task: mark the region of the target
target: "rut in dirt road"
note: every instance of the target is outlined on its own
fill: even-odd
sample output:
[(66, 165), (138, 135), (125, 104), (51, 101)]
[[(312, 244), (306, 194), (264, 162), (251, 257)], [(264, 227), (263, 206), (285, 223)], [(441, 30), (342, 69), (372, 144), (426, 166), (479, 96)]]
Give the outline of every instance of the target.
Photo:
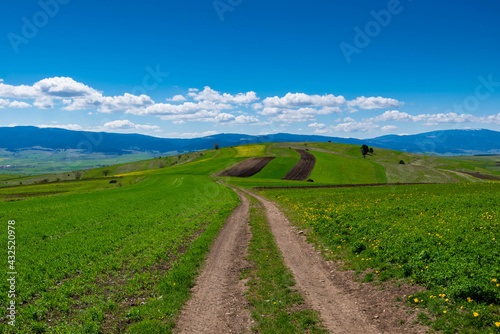
[(249, 200), (237, 191), (242, 203), (232, 214), (211, 247), (203, 271), (198, 278), (196, 285), (193, 289), (193, 295), (182, 311), (176, 327), (178, 333), (203, 333), (210, 334), (233, 333), (243, 333), (251, 328), (251, 316), (246, 308), (247, 304), (244, 294), (244, 282), (239, 280), (240, 272), (247, 266), (245, 258), (251, 236), (249, 225)]

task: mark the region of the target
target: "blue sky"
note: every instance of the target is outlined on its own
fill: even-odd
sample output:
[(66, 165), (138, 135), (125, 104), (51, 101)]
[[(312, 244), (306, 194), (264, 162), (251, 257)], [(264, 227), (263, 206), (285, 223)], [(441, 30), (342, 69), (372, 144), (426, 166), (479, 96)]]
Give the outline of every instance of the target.
[(282, 132), (365, 138), (388, 134), (416, 133), (441, 129), (466, 128), (485, 128), (500, 131), (500, 44), (497, 37), (500, 27), (500, 4), (496, 1), (477, 0), (433, 1), (420, 0), (356, 1), (291, 1), (231, 0), (137, 1), (20, 0), (0, 3), (1, 20), (0, 43), (0, 126), (29, 125), (98, 131), (140, 133), (164, 137), (189, 137), (220, 133), (241, 133), (254, 134)]

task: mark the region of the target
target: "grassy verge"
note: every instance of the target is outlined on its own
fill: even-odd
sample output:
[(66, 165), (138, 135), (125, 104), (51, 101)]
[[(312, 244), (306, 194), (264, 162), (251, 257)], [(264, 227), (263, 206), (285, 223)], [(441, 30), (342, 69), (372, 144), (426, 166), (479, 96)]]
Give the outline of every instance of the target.
[(303, 298), (293, 287), (295, 283), (292, 274), (285, 265), (280, 251), (275, 242), (265, 216), (264, 210), (255, 199), (251, 198), (252, 205), (250, 223), (253, 237), (250, 242), (248, 259), (254, 263), (253, 267), (242, 272), (242, 278), (249, 278), (247, 296), (251, 306), (252, 317), (256, 320), (256, 326), (252, 329), (258, 333), (328, 333), (321, 324), (318, 312), (305, 307)]

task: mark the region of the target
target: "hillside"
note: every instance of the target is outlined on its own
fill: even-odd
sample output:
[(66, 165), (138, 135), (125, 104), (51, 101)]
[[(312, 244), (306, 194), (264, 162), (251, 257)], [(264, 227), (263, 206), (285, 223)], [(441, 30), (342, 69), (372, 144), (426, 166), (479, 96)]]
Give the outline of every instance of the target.
[(329, 142), (358, 145), (366, 144), (370, 146), (413, 153), (443, 155), (500, 154), (500, 132), (485, 130), (451, 130), (411, 135), (399, 136), (393, 135), (361, 140), (353, 138), (345, 138), (310, 135), (299, 135), (282, 133), (257, 136), (237, 134), (220, 134), (201, 138), (185, 139), (169, 139), (133, 134), (75, 131), (51, 128), (23, 127), (0, 128), (0, 174), (37, 174), (61, 172), (92, 168), (102, 165), (111, 165), (143, 160), (152, 157), (173, 155), (212, 149), (217, 142), (221, 148), (249, 144), (289, 142)]
[[(3, 177), (0, 181), (0, 185), (6, 186), (58, 182), (66, 182), (79, 179), (88, 180), (106, 177), (148, 174), (157, 170), (183, 168), (190, 166), (204, 170), (213, 162), (220, 169), (208, 169), (206, 173), (220, 173), (249, 158), (271, 157), (257, 170), (246, 177), (228, 177), (229, 182), (244, 187), (334, 185), (404, 183), (438, 183), (481, 182), (491, 179), (495, 180), (500, 177), (500, 156), (464, 157), (444, 157), (428, 156), (374, 147), (374, 152), (363, 157), (359, 145), (321, 142), (299, 142), (297, 143), (276, 143), (254, 144), (202, 151), (96, 168), (86, 170), (31, 176)], [(304, 151), (313, 156), (315, 160), (313, 167), (303, 180), (286, 180), (285, 176), (299, 161), (301, 157), (298, 151)], [(250, 166), (244, 168), (254, 168), (249, 160)]]
[[(61, 332), (66, 333), (95, 332), (149, 333), (160, 328), (166, 334), (195, 322), (200, 326), (221, 323), (212, 313), (225, 317), (230, 310), (250, 310), (256, 324), (264, 331), (273, 332), (285, 324), (299, 329), (286, 331), (300, 333), (325, 321), (327, 327), (345, 318), (331, 300), (346, 298), (352, 307), (367, 300), (378, 300), (362, 307), (368, 311), (351, 314), (363, 326), (373, 323), (374, 316), (393, 316), (392, 327), (399, 328), (398, 320), (417, 321), (408, 311), (428, 312), (437, 321), (457, 322), (468, 328), (481, 328), (474, 322), (463, 322), (478, 310), (492, 325), (497, 316), (499, 296), (493, 281), (500, 274), (497, 258), (498, 221), (495, 211), (498, 206), (498, 167), (499, 157), (441, 158), (372, 147), (374, 151), (363, 157), (359, 145), (320, 142), (289, 142), (242, 145), (79, 171), (31, 177), (0, 178), (0, 199), (5, 217), (14, 218), (15, 233), (3, 234), (4, 243), (15, 234), (17, 251), (12, 267), (19, 273), (16, 287), (19, 292), (17, 318), (21, 331), (15, 331), (0, 321), (0, 331), (7, 333)], [(0, 304), (6, 305), (9, 286), (5, 272), (0, 274)], [(243, 277), (251, 280), (251, 293), (234, 298)], [(192, 295), (201, 308), (192, 308), (183, 324), (181, 312)], [(326, 266), (337, 258), (353, 273)], [(418, 290), (419, 303), (408, 305), (405, 300)], [(303, 234), (315, 242), (322, 255), (304, 241)], [(248, 266), (243, 261), (246, 247), (253, 262)], [(433, 300), (433, 295), (450, 294), (450, 300)], [(472, 249), (463, 239), (478, 240)], [(333, 291), (323, 280), (331, 274), (328, 284), (337, 284)], [(239, 300), (237, 307), (219, 307)], [(285, 214), (297, 226), (298, 231), (285, 219)], [(316, 303), (303, 305), (313, 295)], [(235, 192), (223, 184), (239, 187)], [(274, 231), (278, 223), (283, 233)], [(472, 276), (461, 270), (467, 266)], [(257, 201), (273, 214), (267, 214)], [(220, 253), (209, 254), (211, 248)]]

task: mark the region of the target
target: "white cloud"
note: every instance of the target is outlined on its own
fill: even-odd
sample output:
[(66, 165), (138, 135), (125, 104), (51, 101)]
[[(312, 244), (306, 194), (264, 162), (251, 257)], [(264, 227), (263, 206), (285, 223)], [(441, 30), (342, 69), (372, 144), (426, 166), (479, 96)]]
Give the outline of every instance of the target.
[(167, 101), (178, 102), (182, 102), (186, 101), (186, 98), (182, 95), (178, 94), (180, 95), (176, 95), (169, 99), (167, 99)]
[(452, 112), (447, 113), (429, 114), (422, 114), (414, 116), (409, 114), (405, 112), (401, 112), (397, 110), (390, 110), (392, 111), (387, 111), (381, 115), (368, 119), (368, 121), (376, 122), (395, 121), (418, 122), (424, 122), (423, 125), (437, 125), (443, 123), (464, 123), (469, 122), (486, 123), (490, 120), (494, 120), (495, 115), (484, 117), (479, 117), (469, 114), (459, 114)]
[(260, 103), (256, 103), (252, 104), (252, 108), (255, 110), (260, 110), (264, 108), (262, 107), (264, 107), (262, 103), (258, 102)]
[(311, 107), (307, 107), (295, 109), (285, 109), (273, 107), (266, 107), (261, 111), (257, 113), (267, 116), (275, 116), (271, 118), (272, 121), (283, 122), (295, 122), (314, 121), (316, 115), (325, 115), (330, 114), (333, 112), (337, 112), (338, 108), (334, 107), (321, 108), (319, 109)]
[(380, 129), (385, 132), (392, 131), (398, 129), (398, 127), (396, 126), (391, 125), (388, 125), (384, 126)]
[(102, 95), (102, 93), (82, 83), (77, 82), (71, 78), (65, 77), (55, 77), (43, 79), (37, 82), (32, 86), (24, 85), (14, 86), (0, 83), (0, 97), (6, 97), (22, 99), (35, 99), (33, 105), (38, 108), (43, 109), (53, 108), (57, 100), (67, 105), (62, 109), (72, 110), (96, 109), (101, 112), (105, 113), (118, 112), (125, 112), (149, 106), (155, 103), (150, 97), (145, 95), (137, 96), (126, 93), (122, 96), (117, 96), (111, 97)]
[(468, 114), (462, 114), (460, 115), (452, 112), (445, 114), (442, 113), (438, 114), (429, 114), (416, 116), (426, 120), (425, 121), (424, 125), (436, 125), (442, 123), (457, 123), (472, 122), (478, 120), (478, 118), (472, 115)]
[(211, 136), (218, 134), (218, 132), (216, 131), (207, 131), (203, 132), (185, 133), (180, 134), (179, 137), (182, 138), (197, 138)]
[(38, 91), (32, 86), (23, 85), (17, 86), (10, 85), (0, 82), (0, 97), (14, 98), (27, 99), (32, 99), (36, 98), (42, 94)]
[[(33, 104), (36, 107), (40, 109), (50, 109), (54, 107), (54, 101), (52, 98), (46, 97), (38, 97)], [(70, 104), (71, 102), (71, 100), (63, 99), (62, 102), (66, 104)]]
[(226, 93), (221, 94), (207, 86), (200, 92), (193, 91), (187, 95), (198, 101), (206, 101), (218, 103), (244, 104), (248, 104), (259, 100), (255, 92), (240, 93), (233, 95)]
[(265, 99), (260, 103), (252, 106), (255, 110), (259, 110), (258, 113), (265, 116), (273, 116), (270, 120), (278, 122), (288, 122), (286, 123), (296, 122), (315, 121), (315, 115), (325, 115), (342, 112), (340, 106), (344, 105), (346, 101), (343, 96), (336, 96), (328, 94), (322, 96), (318, 95), (309, 95), (302, 93), (288, 93), (283, 97), (269, 97)]
[(362, 96), (347, 102), (347, 105), (352, 108), (356, 108), (356, 107), (369, 110), (373, 109), (392, 108), (397, 108), (403, 105), (403, 102), (391, 98), (375, 97), (366, 97)]
[(215, 121), (219, 123), (224, 123), (234, 121), (236, 117), (234, 115), (226, 113), (221, 113), (215, 117)]
[(149, 106), (154, 105), (154, 101), (149, 96), (145, 95), (136, 96), (128, 93), (126, 93), (122, 96), (116, 96), (110, 97), (99, 95), (94, 95), (83, 98), (75, 98), (72, 103), (62, 109), (71, 111), (78, 110), (94, 109), (97, 108), (98, 112), (107, 113), (123, 112), (135, 114), (140, 113), (145, 108)]
[(197, 112), (188, 114), (179, 114), (163, 115), (159, 116), (161, 120), (170, 121), (174, 122), (175, 121), (183, 120), (186, 121), (209, 122), (215, 122), (215, 118), (219, 113), (219, 111), (216, 111), (202, 110)]
[(368, 120), (375, 122), (396, 121), (408, 121), (415, 122), (419, 120), (419, 118), (415, 116), (413, 116), (405, 112), (401, 112), (397, 110), (391, 110), (385, 112), (381, 115), (374, 117)]
[(76, 124), (59, 125), (57, 124), (52, 124), (48, 125), (37, 125), (37, 127), (42, 128), (57, 128), (69, 130), (78, 131), (83, 129), (80, 125)]
[(309, 114), (281, 114), (272, 118), (271, 117), (271, 121), (276, 122), (283, 122), (287, 123), (298, 122), (303, 122), (314, 121), (316, 120), (314, 116)]
[(481, 117), (480, 121), (481, 123), (490, 124), (500, 124), (500, 113), (499, 113), (495, 115), (485, 116), (486, 117)]
[(261, 123), (259, 119), (253, 116), (240, 115), (236, 117), (233, 123), (236, 124), (257, 124)]
[(31, 107), (31, 104), (21, 101), (12, 101), (9, 105), (10, 108), (26, 108)]
[(221, 113), (215, 117), (215, 122), (225, 124), (255, 124), (260, 123), (259, 119), (253, 116), (249, 116), (243, 115), (235, 116), (231, 114), (225, 113)]
[(368, 132), (377, 128), (379, 128), (379, 126), (370, 122), (354, 122), (356, 121), (352, 122), (342, 123), (331, 127), (332, 130), (342, 132)]
[(10, 100), (2, 99), (0, 99), (0, 109), (2, 109), (10, 104)]
[(311, 128), (319, 130), (326, 128), (326, 125), (322, 123), (318, 123), (314, 122), (316, 123), (312, 123), (307, 126), (310, 128)]
[(103, 130), (137, 130), (156, 131), (160, 131), (160, 127), (158, 126), (145, 125), (139, 124), (135, 124), (129, 120), (116, 120), (109, 122), (105, 123), (102, 127)]
[(309, 95), (302, 93), (288, 93), (283, 97), (269, 97), (263, 100), (263, 106), (271, 108), (289, 108), (312, 107), (338, 107), (344, 105), (346, 101), (343, 96), (336, 96), (328, 94), (322, 96), (318, 95)]
[(77, 82), (71, 78), (67, 77), (55, 77), (51, 78), (47, 78), (39, 81), (34, 84), (33, 87), (37, 92), (38, 97), (40, 93), (45, 96), (53, 96), (59, 98), (73, 98), (86, 96), (100, 94), (99, 92), (92, 88), (82, 83)]
[(224, 111), (235, 107), (233, 105), (206, 101), (199, 102), (187, 102), (180, 104), (173, 104), (163, 103), (155, 104), (143, 109), (139, 109), (129, 112), (136, 115), (147, 115), (158, 116), (162, 120), (178, 122), (181, 120), (186, 121), (213, 122), (219, 122), (235, 120), (235, 116), (225, 113), (217, 119), (215, 118)]

